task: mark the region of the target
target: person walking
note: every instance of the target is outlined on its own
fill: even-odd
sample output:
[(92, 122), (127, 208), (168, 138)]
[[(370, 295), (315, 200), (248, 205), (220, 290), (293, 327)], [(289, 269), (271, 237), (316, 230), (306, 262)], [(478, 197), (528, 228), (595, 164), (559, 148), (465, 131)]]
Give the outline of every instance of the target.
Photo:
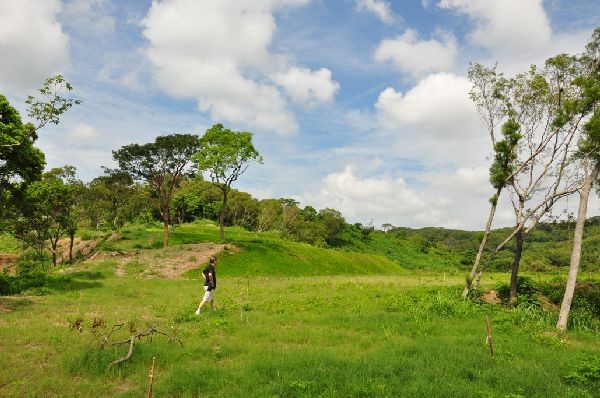
[(216, 265), (217, 261), (215, 256), (211, 256), (208, 265), (202, 272), (205, 280), (204, 285), (204, 295), (195, 313), (197, 315), (201, 314), (202, 309), (207, 302), (209, 302), (213, 310), (217, 310), (216, 309), (214, 298), (214, 292), (216, 288), (217, 284), (216, 273)]

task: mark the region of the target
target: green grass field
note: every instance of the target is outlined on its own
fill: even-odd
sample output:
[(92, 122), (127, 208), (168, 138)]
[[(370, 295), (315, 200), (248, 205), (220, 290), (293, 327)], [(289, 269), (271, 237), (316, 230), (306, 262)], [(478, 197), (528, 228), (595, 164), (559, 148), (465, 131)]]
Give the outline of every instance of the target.
[[(138, 277), (141, 264), (132, 261), (124, 266), (125, 276), (115, 276), (116, 260), (103, 260), (76, 265), (50, 278), (44, 286), (33, 288), (19, 295), (0, 297), (0, 397), (145, 397), (152, 358), (157, 358), (153, 388), (156, 397), (600, 397), (600, 333), (593, 325), (584, 323), (565, 333), (554, 333), (556, 311), (525, 303), (514, 309), (459, 299), (464, 274), (409, 271), (386, 258), (319, 249), (282, 241), (276, 237), (233, 231), (227, 236), (240, 250), (219, 255), (217, 301), (219, 310), (193, 315), (200, 298), (201, 283), (196, 269), (177, 279), (151, 279)], [(112, 325), (125, 322), (124, 326), (112, 335), (110, 341), (125, 341), (133, 333), (153, 325), (160, 331), (178, 338), (182, 344), (170, 342), (163, 334), (137, 340), (132, 359), (106, 370), (109, 363), (127, 354), (128, 345), (100, 348), (98, 336), (107, 334)], [(124, 232), (122, 241), (109, 242), (115, 250), (154, 244), (160, 231), (138, 229)], [(213, 227), (190, 227), (177, 229), (171, 241), (174, 245), (217, 239)], [(491, 320), (495, 355), (492, 359), (486, 343), (485, 316)], [(505, 274), (488, 274), (484, 282), (488, 288), (509, 279)], [(106, 322), (93, 335), (92, 320)], [(82, 319), (82, 332), (69, 327)], [(533, 280), (555, 277), (536, 274)], [(598, 281), (598, 275), (588, 275), (589, 280)]]

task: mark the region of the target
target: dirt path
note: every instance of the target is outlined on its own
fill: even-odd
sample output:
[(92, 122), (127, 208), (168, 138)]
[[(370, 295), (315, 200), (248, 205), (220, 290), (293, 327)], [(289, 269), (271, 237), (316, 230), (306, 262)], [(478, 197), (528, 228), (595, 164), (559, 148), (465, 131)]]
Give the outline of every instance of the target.
[(217, 256), (225, 250), (237, 251), (238, 250), (234, 245), (228, 244), (201, 243), (197, 244), (193, 244), (173, 246), (165, 249), (141, 250), (137, 250), (122, 252), (100, 252), (91, 257), (87, 262), (102, 259), (113, 259), (117, 261), (117, 265), (115, 269), (115, 273), (120, 276), (132, 273), (145, 277), (172, 278), (177, 278), (190, 269), (198, 268), (208, 263), (210, 256), (217, 255)]

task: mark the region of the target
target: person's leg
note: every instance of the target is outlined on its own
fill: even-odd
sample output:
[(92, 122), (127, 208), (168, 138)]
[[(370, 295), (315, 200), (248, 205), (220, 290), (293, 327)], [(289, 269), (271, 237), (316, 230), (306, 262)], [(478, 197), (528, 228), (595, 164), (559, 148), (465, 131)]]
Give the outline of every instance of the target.
[(216, 307), (214, 298), (210, 301), (211, 307), (214, 310), (216, 310)]
[(214, 304), (213, 291), (208, 291), (207, 287), (204, 287), (205, 291), (205, 293), (201, 302), (200, 303), (198, 308), (194, 314), (199, 315), (206, 302), (211, 302), (211, 306), (215, 309)]

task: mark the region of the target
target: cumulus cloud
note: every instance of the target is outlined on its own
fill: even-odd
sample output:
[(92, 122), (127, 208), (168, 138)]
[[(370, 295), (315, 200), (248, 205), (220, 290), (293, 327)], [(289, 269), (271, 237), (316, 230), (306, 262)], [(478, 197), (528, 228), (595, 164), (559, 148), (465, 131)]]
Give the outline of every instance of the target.
[(322, 68), (316, 71), (312, 71), (308, 69), (293, 67), (286, 71), (275, 74), (274, 78), (275, 82), (284, 88), (294, 101), (302, 104), (309, 105), (318, 103), (331, 102), (336, 93), (339, 89), (339, 84), (332, 80), (332, 75), (330, 70), (326, 68)]
[(340, 85), (331, 79), (331, 72), (323, 68), (314, 72), (291, 64), (286, 55), (269, 53), (269, 48), (276, 26), (272, 12), (281, 7), (303, 4), (307, 1), (292, 0), (281, 2), (270, 0), (259, 0), (250, 2), (224, 1), (167, 0), (154, 3), (143, 21), (144, 35), (150, 43), (145, 53), (155, 69), (155, 79), (159, 87), (174, 96), (196, 98), (200, 110), (209, 112), (214, 119), (227, 121), (284, 134), (297, 131), (297, 123), (277, 85), (282, 86), (294, 100), (311, 104), (330, 101)]
[(468, 35), (473, 44), (489, 49), (501, 54), (526, 53), (548, 45), (551, 40), (552, 32), (549, 20), (543, 7), (542, 0), (490, 0), (486, 1), (472, 0), (440, 0), (439, 7), (446, 9), (450, 9), (466, 15), (475, 22), (475, 30)]
[(472, 134), (479, 126), (476, 111), (468, 95), (471, 85), (467, 78), (447, 73), (430, 75), (423, 79), (414, 87), (404, 94), (391, 87), (386, 88), (379, 96), (376, 105), (382, 124), (389, 129), (401, 129), (411, 126), (422, 132), (440, 138), (463, 138)]
[[(376, 227), (388, 222), (393, 225), (414, 227), (435, 226), (476, 230), (482, 229), (485, 223), (489, 208), (488, 198), (493, 192), (488, 180), (488, 166), (460, 167), (447, 171), (434, 171), (427, 174), (425, 179), (414, 180), (409, 184), (402, 175), (391, 175), (387, 173), (374, 173), (368, 176), (361, 176), (365, 171), (352, 166), (347, 166), (341, 171), (328, 174), (321, 180), (319, 193), (315, 195), (303, 194), (299, 199), (303, 205), (309, 204), (319, 209), (332, 207), (340, 211), (349, 222), (359, 222), (366, 223), (372, 220)], [(514, 219), (506, 200), (500, 202), (495, 225), (509, 226)], [(310, 198), (310, 202), (305, 202), (305, 198)]]
[(457, 46), (455, 38), (450, 34), (443, 34), (440, 41), (434, 39), (426, 40), (419, 40), (417, 33), (413, 29), (408, 29), (405, 33), (394, 39), (385, 39), (378, 46), (375, 52), (375, 60), (382, 62), (391, 60), (398, 70), (408, 73), (414, 76), (420, 76), (432, 72), (449, 71), (454, 65), (457, 54)]
[(57, 73), (62, 73), (69, 63), (69, 37), (63, 32), (61, 24), (57, 22), (57, 16), (61, 11), (61, 3), (57, 0), (33, 0), (29, 1), (0, 1), (0, 58), (0, 90), (6, 93), (22, 96), (28, 94), (34, 89), (40, 86), (46, 78)]
[(425, 206), (424, 199), (414, 190), (408, 187), (403, 178), (399, 177), (395, 178), (385, 175), (361, 178), (356, 173), (352, 166), (346, 166), (343, 171), (329, 174), (322, 180), (321, 189), (317, 199), (317, 206), (322, 208), (326, 204), (340, 211), (346, 216), (354, 219), (367, 217), (378, 218), (386, 217), (392, 214), (405, 216), (423, 210)]
[(379, 0), (357, 0), (356, 5), (357, 10), (370, 12), (374, 14), (381, 19), (384, 23), (392, 23), (395, 18), (393, 12), (389, 3), (385, 1)]

